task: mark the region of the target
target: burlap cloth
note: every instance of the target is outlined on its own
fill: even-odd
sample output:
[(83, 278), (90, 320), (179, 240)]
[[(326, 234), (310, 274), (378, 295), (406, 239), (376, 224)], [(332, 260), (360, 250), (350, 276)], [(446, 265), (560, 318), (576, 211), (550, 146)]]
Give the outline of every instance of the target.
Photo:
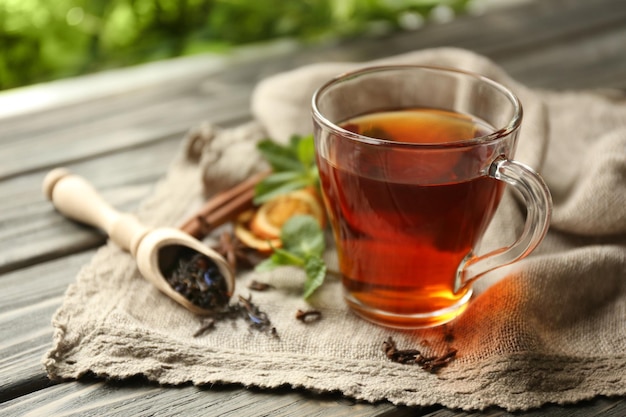
[[(423, 406), (436, 404), (469, 410), (495, 405), (510, 410), (522, 410), (548, 403), (570, 403), (600, 395), (626, 395), (626, 101), (590, 92), (554, 92), (529, 90), (513, 80), (489, 60), (462, 50), (438, 49), (421, 51), (385, 60), (389, 63), (437, 64), (473, 70), (499, 81), (516, 91), (525, 107), (525, 119), (516, 158), (540, 170), (554, 195), (554, 210), (550, 233), (532, 256), (477, 283), (477, 295), (466, 312), (453, 323), (436, 329), (402, 332), (371, 325), (349, 312), (342, 301), (339, 281), (331, 277), (307, 304), (300, 296), (304, 273), (290, 267), (263, 274), (246, 272), (238, 276), (237, 293), (249, 296), (268, 314), (280, 337), (251, 330), (244, 321), (218, 322), (214, 330), (193, 338), (200, 320), (161, 294), (139, 275), (131, 256), (109, 243), (80, 272), (54, 317), (54, 345), (43, 361), (51, 378), (77, 378), (88, 372), (104, 377), (123, 378), (139, 374), (163, 384), (239, 383), (248, 386), (270, 387), (288, 386), (341, 393), (357, 399)], [(211, 194), (265, 167), (254, 149), (255, 141), (268, 135), (282, 141), (293, 133), (308, 133), (312, 130), (308, 103), (313, 89), (332, 76), (365, 64), (342, 63), (309, 66), (265, 80), (255, 90), (252, 105), (256, 121), (225, 131), (207, 125), (199, 126), (192, 135), (203, 140), (188, 142), (152, 195), (142, 203), (137, 216), (151, 225), (178, 225), (201, 202), (204, 190)], [(391, 335), (400, 348), (416, 348), (435, 354), (451, 346), (459, 350), (456, 359), (435, 375), (415, 366), (390, 362), (381, 350), (382, 342)], [(523, 223), (523, 207), (510, 195), (503, 202), (485, 240), (485, 250), (511, 242)], [(308, 325), (295, 319), (297, 309), (319, 308), (324, 318)], [(272, 283), (274, 290), (253, 293), (246, 285), (252, 279)], [(337, 268), (331, 247), (327, 256), (331, 268)]]

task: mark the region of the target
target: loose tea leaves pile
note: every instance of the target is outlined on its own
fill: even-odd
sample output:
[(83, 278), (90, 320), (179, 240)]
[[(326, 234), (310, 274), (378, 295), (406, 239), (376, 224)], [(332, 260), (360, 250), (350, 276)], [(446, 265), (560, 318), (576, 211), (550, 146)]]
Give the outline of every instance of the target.
[(169, 273), (164, 274), (167, 281), (174, 290), (182, 295), (196, 306), (209, 310), (223, 307), (229, 302), (230, 296), (226, 280), (222, 273), (214, 261), (205, 255), (191, 250), (181, 251), (181, 252), (176, 264)]

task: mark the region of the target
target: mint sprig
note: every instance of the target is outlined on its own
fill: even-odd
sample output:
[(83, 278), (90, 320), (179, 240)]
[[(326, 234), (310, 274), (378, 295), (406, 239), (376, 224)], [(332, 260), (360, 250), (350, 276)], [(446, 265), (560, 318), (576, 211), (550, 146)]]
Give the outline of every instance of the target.
[(270, 139), (263, 140), (258, 143), (257, 148), (271, 166), (273, 172), (256, 186), (254, 203), (258, 205), (268, 201), (280, 195), (311, 186), (317, 187), (319, 183), (319, 176), (315, 160), (315, 150), (314, 139), (312, 135), (302, 137), (294, 134), (287, 145), (280, 144)]
[(276, 248), (270, 257), (258, 265), (255, 270), (259, 272), (269, 271), (283, 265), (292, 265), (305, 269), (306, 277), (303, 298), (309, 298), (317, 288), (321, 286), (325, 278), (327, 268), (322, 258), (325, 248), (324, 234), (316, 219), (308, 215), (297, 215), (290, 218), (281, 229), (281, 240), (283, 244), (283, 248)]

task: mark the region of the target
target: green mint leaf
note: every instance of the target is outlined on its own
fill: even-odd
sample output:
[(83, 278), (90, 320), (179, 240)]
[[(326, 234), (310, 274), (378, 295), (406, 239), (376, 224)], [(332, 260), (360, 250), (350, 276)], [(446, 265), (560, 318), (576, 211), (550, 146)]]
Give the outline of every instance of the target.
[(308, 176), (307, 176), (311, 184), (315, 186), (318, 190), (319, 192), (320, 186), (320, 182), (319, 171), (317, 167), (317, 165), (313, 165), (313, 166), (309, 168)]
[(282, 171), (280, 172), (274, 172), (268, 176), (263, 179), (261, 183), (269, 185), (281, 184), (285, 182), (300, 178), (302, 175), (302, 173), (298, 171)]
[(317, 256), (311, 256), (306, 259), (304, 267), (307, 276), (304, 287), (304, 292), (303, 296), (305, 299), (311, 296), (317, 288), (318, 288), (323, 284), (325, 277), (327, 268), (323, 260)]
[(274, 172), (289, 171), (302, 171), (302, 165), (298, 159), (297, 153), (295, 151), (292, 147), (282, 145), (269, 139), (260, 141), (257, 145), (257, 148), (262, 154), (271, 166)]
[(309, 180), (305, 178), (296, 178), (288, 182), (283, 183), (269, 184), (262, 182), (255, 187), (255, 196), (253, 200), (253, 204), (259, 205), (281, 195), (304, 188), (309, 184)]
[(288, 193), (292, 191), (308, 187), (319, 187), (319, 175), (315, 159), (315, 143), (312, 135), (304, 137), (293, 135), (287, 145), (280, 144), (269, 139), (261, 141), (257, 144), (257, 148), (272, 167), (273, 173), (256, 186), (254, 203), (258, 205), (268, 201), (279, 195)]
[(297, 143), (295, 148), (298, 159), (303, 167), (308, 167), (315, 164), (315, 145), (313, 135), (310, 136), (302, 137)]
[(324, 234), (319, 224), (316, 219), (309, 215), (296, 215), (287, 220), (281, 229), (281, 239), (284, 249), (300, 257), (305, 258), (312, 256), (316, 256), (321, 257), (325, 248)]
[(324, 282), (327, 268), (321, 257), (325, 248), (324, 234), (317, 221), (310, 215), (297, 215), (290, 218), (281, 229), (282, 248), (276, 248), (270, 257), (256, 266), (255, 271), (260, 272), (270, 271), (279, 266), (292, 265), (303, 268), (306, 274), (306, 279), (304, 287), (304, 298), (308, 298)]
[(255, 272), (264, 272), (273, 270), (279, 266), (292, 265), (302, 267), (305, 265), (305, 259), (287, 251), (280, 248), (275, 248), (271, 256), (260, 263), (255, 267)]
[(280, 248), (275, 248), (272, 257), (278, 262), (282, 265), (293, 265), (302, 267), (305, 263), (305, 259), (290, 251)]
[(258, 264), (254, 268), (256, 272), (264, 272), (271, 271), (275, 269), (280, 266), (282, 265), (278, 263), (277, 263), (273, 257), (269, 257)]

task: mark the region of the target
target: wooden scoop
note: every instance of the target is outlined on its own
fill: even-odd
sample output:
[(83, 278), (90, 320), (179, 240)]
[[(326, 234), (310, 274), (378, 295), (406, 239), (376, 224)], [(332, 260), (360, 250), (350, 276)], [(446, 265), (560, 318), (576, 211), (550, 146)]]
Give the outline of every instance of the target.
[(104, 230), (115, 243), (123, 249), (130, 252), (135, 259), (140, 273), (161, 291), (187, 309), (197, 314), (206, 315), (212, 312), (193, 303), (171, 287), (164, 276), (165, 271), (169, 270), (178, 262), (178, 252), (193, 250), (211, 259), (217, 267), (226, 281), (228, 298), (232, 295), (235, 283), (233, 273), (222, 256), (186, 233), (174, 228), (162, 228), (150, 229), (144, 226), (132, 215), (119, 212), (106, 203), (89, 182), (63, 168), (58, 168), (49, 172), (43, 182), (43, 192), (59, 212), (69, 218)]

